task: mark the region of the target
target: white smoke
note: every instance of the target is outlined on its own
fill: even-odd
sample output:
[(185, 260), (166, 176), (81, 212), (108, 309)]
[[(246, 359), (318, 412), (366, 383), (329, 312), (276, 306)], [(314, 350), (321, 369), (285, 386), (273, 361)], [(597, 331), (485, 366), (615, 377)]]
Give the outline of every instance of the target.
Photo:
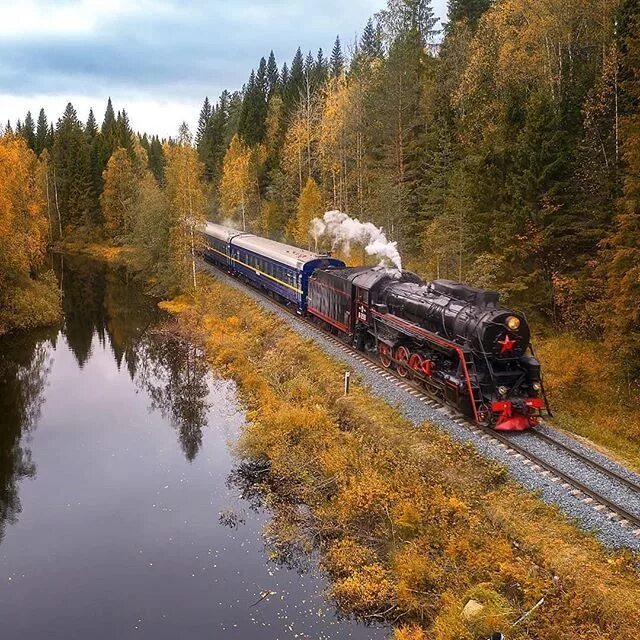
[(326, 212), (322, 218), (314, 218), (311, 223), (310, 231), (316, 243), (324, 237), (329, 238), (332, 243), (332, 249), (342, 248), (349, 255), (352, 243), (357, 243), (365, 245), (365, 250), (368, 255), (374, 255), (380, 258), (382, 264), (391, 263), (398, 269), (402, 268), (401, 257), (397, 249), (397, 242), (390, 242), (383, 231), (370, 222), (362, 222), (339, 211), (335, 210)]

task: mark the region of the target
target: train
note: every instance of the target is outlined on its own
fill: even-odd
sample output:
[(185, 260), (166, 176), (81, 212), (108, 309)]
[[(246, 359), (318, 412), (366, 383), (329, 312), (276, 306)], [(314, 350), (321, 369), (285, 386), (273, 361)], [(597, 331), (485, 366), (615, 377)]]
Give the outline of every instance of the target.
[(543, 386), (541, 367), (533, 351), (529, 325), (524, 314), (501, 307), (498, 293), (443, 279), (425, 281), (412, 272), (383, 266), (349, 266), (328, 254), (313, 252), (208, 221), (203, 228), (202, 254), (205, 260), (258, 288), (338, 335), (360, 351), (376, 354), (381, 365), (423, 387), (428, 394), (480, 425), (500, 431), (522, 431), (535, 427), (543, 415), (552, 415)]

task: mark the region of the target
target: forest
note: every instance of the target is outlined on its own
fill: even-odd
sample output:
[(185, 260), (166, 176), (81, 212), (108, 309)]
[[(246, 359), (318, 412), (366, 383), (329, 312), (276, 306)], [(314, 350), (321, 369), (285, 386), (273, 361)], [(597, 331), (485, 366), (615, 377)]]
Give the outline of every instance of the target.
[(56, 298), (46, 269), (46, 245), (77, 240), (133, 245), (139, 252), (159, 289), (171, 293), (195, 283), (191, 259), (197, 248), (197, 225), (204, 219), (223, 221), (302, 246), (311, 246), (310, 221), (332, 208), (382, 227), (400, 249), (406, 266), (427, 278), (451, 278), (500, 291), (504, 303), (526, 310), (540, 327), (603, 341), (623, 369), (629, 387), (640, 377), (640, 9), (637, 0), (449, 0), (447, 22), (439, 30), (429, 0), (388, 0), (386, 8), (370, 18), (354, 43), (334, 42), (327, 53), (296, 51), (292, 61), (280, 64), (272, 52), (258, 61), (241, 90), (224, 92), (214, 101), (205, 99), (194, 136), (184, 124), (175, 139), (133, 132), (124, 108), (116, 112), (110, 100), (100, 124), (92, 111), (84, 124), (71, 104), (54, 124), (43, 110), (5, 127), (0, 144), (0, 332), (49, 317)]

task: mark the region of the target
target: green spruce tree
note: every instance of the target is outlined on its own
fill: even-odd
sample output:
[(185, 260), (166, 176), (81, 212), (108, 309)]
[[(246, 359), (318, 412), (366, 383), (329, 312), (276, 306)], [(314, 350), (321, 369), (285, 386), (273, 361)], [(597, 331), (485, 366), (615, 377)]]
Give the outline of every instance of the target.
[(36, 151), (36, 140), (35, 123), (32, 116), (29, 110), (26, 115), (22, 131), (22, 134), (30, 149)]
[(36, 130), (36, 135), (35, 150), (38, 155), (40, 155), (44, 149), (50, 149), (52, 144), (52, 140), (50, 137), (50, 133), (46, 115), (44, 110), (42, 107), (39, 113)]
[(337, 35), (331, 54), (329, 65), (330, 73), (331, 77), (336, 78), (341, 76), (344, 70), (345, 62), (340, 39)]

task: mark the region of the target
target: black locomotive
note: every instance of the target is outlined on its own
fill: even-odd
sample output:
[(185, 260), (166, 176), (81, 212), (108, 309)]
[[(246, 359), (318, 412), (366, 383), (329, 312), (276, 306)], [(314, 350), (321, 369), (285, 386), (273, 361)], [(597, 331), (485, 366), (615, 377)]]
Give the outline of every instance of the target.
[(308, 282), (307, 312), (350, 336), (359, 349), (377, 351), (384, 367), (394, 367), (399, 375), (419, 380), (431, 393), (481, 424), (492, 425), (499, 430), (523, 430), (534, 426), (543, 411), (550, 413), (542, 382), (540, 366), (532, 351), (529, 326), (524, 315), (500, 307), (497, 293), (474, 288), (447, 280), (423, 281), (413, 273), (377, 267), (316, 269)]

